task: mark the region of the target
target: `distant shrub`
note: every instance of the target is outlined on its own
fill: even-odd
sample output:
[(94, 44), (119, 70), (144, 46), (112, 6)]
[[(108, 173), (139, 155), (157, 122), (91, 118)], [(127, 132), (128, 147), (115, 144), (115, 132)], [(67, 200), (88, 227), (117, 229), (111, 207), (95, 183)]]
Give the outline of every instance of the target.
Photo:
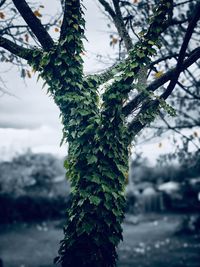
[(16, 157), (10, 162), (0, 162), (0, 223), (3, 223), (17, 221), (26, 221), (41, 220), (62, 217), (66, 209), (67, 202), (67, 198), (69, 194), (69, 185), (65, 179), (65, 173), (62, 161), (50, 154), (35, 154), (29, 152)]
[(54, 198), (50, 198), (39, 196), (41, 197), (30, 196), (26, 195), (17, 197), (13, 197), (9, 195), (0, 195), (0, 224), (5, 223), (10, 223), (18, 221), (27, 221), (25, 222), (38, 221), (52, 219), (60, 218), (64, 217), (67, 204), (68, 200), (67, 196), (65, 197), (62, 196)]
[(65, 173), (62, 161), (58, 159), (54, 156), (50, 154), (36, 154), (28, 152), (15, 158), (10, 162), (0, 162), (0, 193), (9, 194), (20, 195), (29, 190), (39, 188), (44, 191), (48, 191), (52, 188), (55, 178), (59, 176), (65, 176)]

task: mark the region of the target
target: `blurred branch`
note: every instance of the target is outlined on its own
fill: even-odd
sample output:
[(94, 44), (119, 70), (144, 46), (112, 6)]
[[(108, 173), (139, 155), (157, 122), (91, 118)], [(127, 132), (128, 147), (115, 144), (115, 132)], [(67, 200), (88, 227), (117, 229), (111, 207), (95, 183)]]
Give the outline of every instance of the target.
[(2, 7), (6, 1), (7, 0), (1, 0), (0, 3), (0, 7)]
[(172, 130), (177, 133), (183, 137), (188, 141), (192, 143), (198, 150), (199, 148), (199, 146), (194, 142), (192, 138), (187, 136), (178, 130), (177, 127), (171, 127), (169, 123), (167, 122), (162, 114), (160, 114), (160, 117), (165, 124), (169, 130)]
[(193, 93), (187, 89), (186, 88), (182, 83), (178, 82), (177, 83), (183, 91), (184, 91), (188, 94), (194, 98), (192, 99), (200, 100), (200, 96), (197, 95)]

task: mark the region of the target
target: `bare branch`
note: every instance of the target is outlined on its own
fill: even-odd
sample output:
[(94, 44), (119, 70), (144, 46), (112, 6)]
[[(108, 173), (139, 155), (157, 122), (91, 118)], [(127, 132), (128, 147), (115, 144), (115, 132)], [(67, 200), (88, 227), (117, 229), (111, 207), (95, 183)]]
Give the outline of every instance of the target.
[(199, 148), (199, 146), (194, 142), (192, 138), (185, 135), (179, 130), (175, 127), (171, 127), (171, 126), (166, 120), (162, 114), (161, 113), (160, 117), (165, 124), (169, 130), (172, 130), (177, 133), (183, 137), (188, 141), (192, 143), (198, 150)]
[(130, 36), (128, 32), (124, 23), (123, 17), (121, 12), (119, 4), (119, 0), (113, 0), (113, 2), (115, 10), (116, 15), (115, 18), (113, 18), (115, 25), (118, 31), (120, 36), (124, 42), (125, 46), (127, 50), (128, 51), (132, 49), (133, 48), (133, 44)]
[(51, 37), (45, 29), (40, 20), (36, 17), (31, 9), (28, 5), (25, 0), (12, 0), (15, 6), (19, 12), (30, 28), (44, 49), (47, 50), (51, 49), (54, 43)]
[(197, 99), (195, 100), (200, 100), (200, 96), (197, 95), (188, 90), (182, 83), (178, 82), (177, 83), (181, 89), (191, 96), (192, 96), (191, 100)]
[(25, 48), (16, 44), (9, 40), (5, 38), (0, 36), (0, 47), (4, 48), (5, 49), (19, 57), (24, 59), (27, 60), (31, 59), (32, 51), (32, 50)]
[(103, 0), (99, 0), (99, 1), (104, 8), (107, 13), (108, 11), (108, 13), (112, 19), (114, 19), (116, 15), (114, 11), (107, 1)]
[(200, 18), (200, 3), (197, 3), (197, 4), (194, 11), (195, 11), (195, 13), (190, 22), (187, 29), (182, 45), (180, 50), (178, 59), (176, 67), (174, 71), (174, 74), (166, 90), (161, 96), (161, 98), (166, 99), (167, 99), (172, 92), (178, 80), (179, 76), (182, 71), (182, 66), (185, 56), (186, 51), (190, 40), (193, 33), (194, 28), (196, 27), (197, 23)]
[(176, 58), (178, 57), (179, 53), (173, 53), (175, 54), (171, 54), (164, 56), (163, 56), (158, 59), (154, 61), (150, 64), (150, 67), (152, 67), (157, 64), (163, 61), (165, 61), (169, 59)]
[(124, 23), (123, 17), (120, 9), (119, 2), (118, 0), (113, 0), (113, 2), (115, 10), (112, 9), (112, 8), (107, 1), (103, 0), (99, 0), (99, 1), (104, 8), (108, 13), (112, 19), (119, 34), (119, 35), (124, 42), (127, 51), (131, 50), (133, 48), (133, 44), (128, 32)]

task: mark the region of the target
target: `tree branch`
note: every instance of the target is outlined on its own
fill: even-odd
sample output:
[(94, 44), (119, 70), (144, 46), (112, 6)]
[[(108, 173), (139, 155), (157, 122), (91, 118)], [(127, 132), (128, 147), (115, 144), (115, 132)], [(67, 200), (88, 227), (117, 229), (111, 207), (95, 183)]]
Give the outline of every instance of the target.
[(169, 130), (172, 130), (177, 133), (183, 137), (188, 141), (192, 143), (198, 150), (199, 148), (199, 146), (194, 142), (192, 138), (185, 135), (179, 130), (175, 127), (171, 127), (171, 126), (165, 119), (163, 115), (160, 116), (160, 117), (164, 123), (165, 123)]
[[(136, 135), (145, 127), (147, 123), (149, 123), (153, 121), (156, 115), (156, 111), (158, 111), (159, 104), (159, 100), (152, 100), (148, 101), (148, 98), (142, 105), (142, 106), (139, 112), (133, 120), (129, 123), (128, 128), (131, 133), (132, 137)], [(179, 71), (181, 72), (183, 71), (183, 67), (187, 68), (189, 63), (193, 62), (194, 63), (199, 57), (200, 59), (200, 47), (194, 51), (190, 57), (180, 66)], [(136, 107), (135, 105), (140, 103), (146, 99), (147, 97), (145, 93), (141, 93), (140, 95), (136, 96), (136, 97), (133, 102), (131, 101), (134, 105), (134, 109)], [(155, 114), (147, 120), (148, 121), (143, 123), (141, 120), (141, 116), (145, 114), (149, 110), (151, 114)], [(173, 70), (168, 72), (168, 74), (173, 80), (173, 77), (175, 77), (177, 69), (176, 68)], [(155, 87), (149, 88), (154, 90), (151, 91), (154, 91), (162, 85), (157, 85), (155, 89)], [(170, 94), (167, 97), (167, 93), (164, 99), (166, 99)], [(167, 73), (166, 73), (164, 78), (166, 79)], [(162, 79), (164, 75), (163, 76), (158, 80)], [(164, 95), (162, 94), (161, 98)]]
[(199, 100), (200, 100), (200, 96), (197, 95), (193, 93), (187, 89), (185, 87), (182, 83), (178, 82), (177, 83), (181, 89), (191, 96), (193, 97), (190, 99), (194, 100), (192, 99)]
[(116, 15), (114, 11), (107, 1), (103, 0), (99, 0), (100, 4), (104, 7), (105, 11), (109, 13), (108, 14), (112, 17), (110, 18), (114, 19)]
[(170, 54), (162, 57), (150, 63), (150, 67), (154, 67), (153, 66), (158, 64), (159, 63), (163, 61), (167, 61), (166, 60), (178, 57), (179, 53), (173, 53), (175, 54)]
[[(128, 128), (131, 133), (132, 136), (134, 136), (138, 134), (147, 124), (152, 122), (156, 116), (156, 112), (158, 111), (159, 103), (160, 103), (159, 100), (156, 99), (154, 100), (147, 101), (143, 103), (139, 113), (136, 116), (133, 120), (129, 123)], [(143, 123), (141, 120), (141, 116), (146, 114), (146, 113), (148, 110), (151, 114), (150, 118), (147, 118), (147, 121)], [(200, 49), (199, 51), (199, 58), (200, 56)], [(176, 67), (174, 71), (176, 74)], [(174, 77), (174, 75), (171, 76)], [(166, 99), (168, 97), (167, 95)]]
[[(146, 125), (154, 120), (156, 116), (155, 112), (156, 112), (159, 105), (159, 101), (157, 100), (150, 100), (148, 101), (143, 103), (141, 108), (137, 115), (136, 116), (128, 125), (128, 129), (131, 135), (132, 136), (136, 136)], [(147, 118), (145, 122), (142, 122), (142, 121), (141, 117), (145, 114), (148, 110), (151, 114), (149, 118)]]
[(19, 57), (24, 59), (27, 60), (31, 59), (32, 54), (32, 50), (30, 49), (25, 48), (16, 44), (9, 40), (5, 38), (0, 36), (0, 47), (1, 47), (7, 50), (13, 54), (14, 54)]
[[(153, 92), (163, 85), (171, 79), (175, 73), (176, 68), (175, 68), (168, 71), (164, 74), (158, 79), (157, 79), (148, 86), (147, 86), (146, 90), (150, 92)], [(125, 106), (124, 105), (123, 112), (125, 116), (126, 116), (130, 115), (133, 110), (145, 99), (147, 95), (143, 92), (139, 94)], [(200, 58), (200, 46), (192, 51), (188, 57), (183, 63), (181, 66), (181, 72), (182, 72), (192, 65), (194, 63)]]
[(196, 6), (194, 11), (195, 13), (190, 22), (187, 29), (182, 45), (180, 50), (178, 59), (176, 67), (174, 71), (174, 74), (166, 90), (161, 96), (161, 98), (166, 99), (167, 99), (172, 92), (178, 80), (179, 76), (181, 72), (182, 66), (185, 56), (186, 51), (190, 40), (193, 33), (194, 28), (196, 27), (197, 23), (200, 18), (200, 1)]
[[(151, 55), (150, 49), (153, 45), (148, 42), (151, 41), (157, 41), (158, 38), (164, 29), (168, 26), (169, 21), (170, 20), (166, 18), (168, 14), (167, 12), (171, 11), (172, 0), (169, 0), (168, 4), (171, 6), (166, 5), (166, 1), (162, 0), (157, 7), (155, 14), (152, 18), (152, 20), (147, 31), (141, 40), (135, 44), (133, 53), (137, 54), (137, 52), (141, 52), (144, 53), (144, 47), (146, 47), (144, 57), (146, 58)], [(109, 13), (112, 18), (113, 15), (113, 21), (117, 15), (107, 1), (103, 0), (99, 0), (100, 3), (104, 6), (105, 10)], [(119, 62), (119, 66), (125, 64), (123, 63), (127, 63), (132, 60), (132, 56), (121, 62)], [(116, 9), (118, 4), (119, 0), (114, 0), (112, 1), (115, 2)], [(134, 73), (134, 77), (140, 70), (141, 66), (138, 66), (137, 71), (137, 73)], [(104, 71), (101, 76), (108, 77), (106, 74), (107, 71)], [(142, 59), (136, 55), (138, 61), (142, 61)], [(133, 82), (133, 77), (130, 79), (129, 77), (129, 83)], [(110, 68), (108, 70), (109, 73), (112, 72), (112, 68)], [(113, 68), (116, 70), (117, 66), (116, 64)], [(142, 65), (143, 68), (143, 63)]]
[(99, 1), (104, 8), (108, 13), (112, 19), (119, 34), (119, 35), (124, 42), (127, 51), (131, 50), (133, 48), (133, 44), (128, 32), (126, 29), (123, 18), (120, 8), (119, 4), (119, 0), (113, 0), (113, 2), (115, 10), (112, 9), (112, 8), (107, 1), (103, 0), (99, 0)]
[(6, 1), (7, 0), (1, 0), (0, 3), (0, 7), (2, 7)]
[(15, 6), (21, 15), (32, 31), (37, 38), (40, 43), (45, 50), (47, 50), (51, 49), (54, 43), (51, 37), (45, 29), (41, 23), (41, 21), (36, 17), (31, 9), (28, 5), (25, 0), (12, 0)]
[(119, 4), (119, 0), (113, 0), (113, 2), (115, 10), (116, 15), (115, 18), (113, 18), (115, 25), (118, 31), (120, 36), (124, 42), (125, 46), (127, 50), (128, 51), (132, 49), (133, 48), (133, 44), (130, 36), (128, 32), (124, 23), (123, 17), (121, 12)]

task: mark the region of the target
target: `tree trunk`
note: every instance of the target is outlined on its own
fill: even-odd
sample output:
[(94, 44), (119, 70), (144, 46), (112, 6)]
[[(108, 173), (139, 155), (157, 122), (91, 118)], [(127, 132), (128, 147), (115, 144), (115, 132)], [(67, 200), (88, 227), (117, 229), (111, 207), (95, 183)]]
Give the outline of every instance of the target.
[[(112, 123), (112, 130), (106, 126), (96, 130), (90, 134), (86, 131), (86, 136), (75, 133), (80, 137), (69, 144), (69, 154), (65, 164), (67, 171), (67, 176), (71, 182), (72, 188), (72, 199), (71, 206), (67, 212), (67, 221), (64, 230), (64, 239), (62, 240), (57, 261), (60, 262), (62, 267), (76, 266), (81, 267), (111, 267), (116, 266), (116, 262), (117, 256), (116, 251), (116, 247), (122, 238), (122, 229), (121, 225), (124, 215), (125, 201), (124, 190), (128, 164), (128, 156), (127, 149), (124, 149), (124, 141), (119, 139), (119, 130), (114, 128)], [(81, 144), (78, 149), (77, 144)], [(112, 146), (110, 145), (112, 140)]]

